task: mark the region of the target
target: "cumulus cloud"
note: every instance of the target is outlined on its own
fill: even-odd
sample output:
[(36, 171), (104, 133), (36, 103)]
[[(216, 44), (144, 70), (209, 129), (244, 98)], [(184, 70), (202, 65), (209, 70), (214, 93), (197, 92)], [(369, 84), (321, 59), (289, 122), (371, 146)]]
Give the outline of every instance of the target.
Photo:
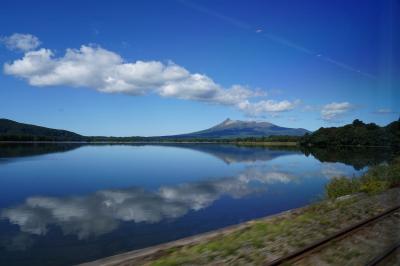
[[(162, 220), (181, 217), (191, 210), (197, 211), (205, 208), (225, 194), (235, 198), (239, 198), (266, 189), (265, 185), (280, 182), (286, 183), (292, 181), (294, 177), (285, 172), (267, 171), (256, 168), (250, 168), (237, 176), (170, 186), (161, 187), (156, 191), (149, 191), (138, 188), (99, 191), (91, 195), (60, 198), (54, 197), (30, 197), (21, 205), (3, 210), (0, 216), (19, 226), (22, 232), (38, 235), (46, 235), (50, 225), (58, 225), (66, 235), (77, 235), (78, 238), (83, 239), (93, 235), (101, 235), (115, 230), (121, 222), (137, 222), (156, 223)], [(254, 182), (260, 184), (254, 186)]]
[(250, 115), (256, 116), (268, 113), (277, 113), (292, 110), (296, 105), (296, 101), (292, 102), (287, 100), (277, 101), (271, 99), (254, 101), (253, 98), (267, 96), (262, 91), (251, 89), (246, 86), (236, 84), (226, 88), (220, 85), (205, 74), (195, 73), (190, 73), (187, 69), (172, 62), (165, 63), (158, 61), (145, 61), (127, 62), (118, 54), (95, 45), (83, 45), (78, 49), (67, 49), (65, 55), (57, 58), (52, 51), (44, 48), (33, 51), (27, 51), (22, 58), (9, 63), (4, 64), (4, 73), (25, 79), (31, 86), (66, 86), (91, 88), (104, 93), (123, 93), (131, 95), (141, 95), (149, 93), (155, 93), (162, 97), (171, 97), (180, 99), (200, 101), (212, 104), (232, 106)]
[(335, 121), (343, 116), (351, 110), (354, 109), (354, 106), (348, 102), (342, 102), (340, 103), (334, 102), (323, 106), (323, 107), (321, 111), (321, 116), (323, 120), (328, 121)]
[(33, 50), (40, 46), (41, 43), (39, 39), (35, 36), (30, 34), (25, 34), (15, 33), (10, 36), (0, 38), (0, 41), (5, 44), (6, 47), (11, 50), (17, 50), (25, 52)]
[(298, 105), (300, 101), (298, 100), (292, 101), (282, 100), (284, 101), (267, 100), (263, 100), (255, 103), (251, 103), (247, 100), (246, 100), (239, 103), (238, 104), (239, 109), (243, 110), (244, 111), (248, 114), (253, 116), (257, 116), (261, 115), (265, 113), (278, 113), (292, 110)]

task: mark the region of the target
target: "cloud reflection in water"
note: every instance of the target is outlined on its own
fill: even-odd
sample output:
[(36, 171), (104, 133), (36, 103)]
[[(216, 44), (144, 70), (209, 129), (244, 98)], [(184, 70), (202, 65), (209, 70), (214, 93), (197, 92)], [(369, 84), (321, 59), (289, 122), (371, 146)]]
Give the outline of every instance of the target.
[(258, 167), (250, 167), (237, 176), (182, 184), (174, 186), (164, 186), (155, 191), (150, 191), (139, 188), (134, 188), (98, 191), (90, 195), (60, 198), (54, 197), (30, 197), (21, 205), (11, 208), (4, 209), (1, 213), (1, 218), (9, 219), (10, 223), (18, 225), (21, 231), (37, 235), (45, 235), (50, 225), (56, 225), (60, 227), (65, 235), (76, 235), (80, 239), (101, 235), (112, 231), (117, 228), (120, 222), (137, 222), (156, 223), (166, 219), (171, 219), (180, 217), (192, 210), (197, 211), (207, 207), (224, 195), (230, 196), (234, 198), (240, 198), (250, 194), (265, 191), (268, 184), (279, 183), (287, 183), (294, 179), (294, 176), (286, 172), (268, 171)]

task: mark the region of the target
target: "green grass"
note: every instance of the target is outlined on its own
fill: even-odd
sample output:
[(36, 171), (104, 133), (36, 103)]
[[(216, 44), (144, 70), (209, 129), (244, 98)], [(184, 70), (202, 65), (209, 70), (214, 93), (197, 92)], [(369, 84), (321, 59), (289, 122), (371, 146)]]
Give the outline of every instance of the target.
[(358, 251), (354, 250), (351, 250), (347, 252), (346, 251), (342, 254), (344, 254), (343, 257), (346, 260), (350, 260), (361, 255), (362, 254)]
[(358, 178), (336, 177), (331, 180), (325, 187), (326, 193), (328, 198), (336, 198), (342, 196), (356, 193), (360, 192), (364, 192), (370, 194), (376, 194), (384, 191), (390, 188), (400, 186), (400, 158), (397, 158), (389, 164), (384, 164), (376, 166), (371, 167), (365, 174)]
[(328, 198), (335, 198), (346, 195), (352, 194), (360, 191), (360, 182), (359, 180), (354, 178), (350, 179), (346, 177), (334, 177), (325, 187)]
[[(209, 264), (211, 261), (234, 265), (237, 261), (246, 262), (251, 262), (261, 266), (266, 259), (266, 254), (271, 253), (283, 255), (290, 250), (301, 248), (327, 234), (331, 234), (332, 230), (338, 230), (335, 225), (351, 219), (362, 219), (362, 217), (357, 218), (359, 210), (355, 210), (354, 205), (360, 200), (356, 198), (350, 198), (345, 200), (337, 201), (328, 200), (316, 203), (307, 207), (300, 213), (282, 217), (277, 217), (267, 221), (259, 221), (253, 222), (246, 227), (226, 235), (221, 235), (212, 239), (199, 243), (168, 251), (162, 257), (153, 259), (149, 264), (158, 266), (165, 265), (202, 265)], [(349, 251), (345, 256), (350, 259), (359, 255)], [(343, 209), (342, 217), (338, 218), (337, 215)]]
[[(149, 264), (158, 266), (165, 265), (169, 266), (176, 265), (203, 265), (208, 264), (212, 261), (223, 262), (227, 264), (234, 264), (238, 262), (251, 262), (260, 265), (264, 263), (268, 252), (283, 255), (293, 248), (301, 248), (308, 244), (312, 241), (339, 229), (341, 224), (350, 221), (361, 220), (365, 214), (373, 213), (378, 210), (374, 208), (366, 212), (366, 206), (356, 209), (353, 204), (357, 204), (361, 197), (353, 197), (348, 199), (338, 200), (326, 200), (315, 203), (305, 208), (299, 213), (274, 218), (267, 221), (256, 221), (251, 223), (246, 227), (230, 233), (200, 243), (167, 250), (165, 255), (155, 259)], [(377, 193), (400, 184), (400, 159), (398, 158), (388, 165), (382, 165), (370, 168), (364, 175), (356, 179), (341, 177), (333, 179), (326, 187), (328, 198), (333, 198), (358, 192)], [(346, 259), (350, 260), (360, 254), (349, 250), (345, 252)], [(335, 257), (326, 257), (326, 261), (333, 261)]]
[(293, 238), (292, 245), (296, 247), (302, 247), (307, 244), (303, 238), (296, 236), (300, 225), (305, 226), (315, 220), (323, 220), (322, 215), (324, 214), (317, 208), (311, 208), (302, 214), (296, 216), (292, 219), (278, 219), (273, 222), (258, 221), (239, 231), (235, 232), (201, 243), (173, 252), (167, 252), (167, 255), (154, 261), (151, 265), (173, 265), (190, 264), (194, 262), (198, 264), (204, 264), (208, 261), (217, 257), (222, 258), (227, 258), (231, 256), (237, 256), (241, 253), (240, 249), (246, 247), (252, 250), (251, 254), (239, 256), (246, 260), (257, 260), (261, 262), (262, 254), (261, 250), (266, 247), (267, 243), (276, 241), (281, 236)]

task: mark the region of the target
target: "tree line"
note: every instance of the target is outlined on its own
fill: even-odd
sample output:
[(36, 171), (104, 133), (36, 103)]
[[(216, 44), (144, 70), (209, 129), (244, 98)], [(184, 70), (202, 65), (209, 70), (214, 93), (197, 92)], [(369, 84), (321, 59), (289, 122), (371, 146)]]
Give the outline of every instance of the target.
[(311, 134), (307, 134), (299, 140), (299, 144), (302, 146), (317, 146), (321, 147), (332, 146), (400, 146), (400, 120), (395, 121), (382, 128), (374, 123), (369, 123), (367, 124), (357, 119), (350, 124), (340, 127), (321, 128)]

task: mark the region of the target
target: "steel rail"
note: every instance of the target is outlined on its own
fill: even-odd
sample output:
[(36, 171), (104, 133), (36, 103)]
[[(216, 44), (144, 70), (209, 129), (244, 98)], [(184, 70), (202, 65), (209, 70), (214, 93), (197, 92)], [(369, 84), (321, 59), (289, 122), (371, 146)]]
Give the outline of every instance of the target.
[(330, 236), (324, 238), (309, 245), (303, 248), (293, 252), (287, 255), (265, 263), (266, 266), (273, 266), (282, 264), (289, 261), (296, 261), (300, 259), (309, 254), (318, 250), (331, 241), (340, 239), (345, 237), (367, 225), (380, 219), (391, 214), (396, 211), (400, 209), (400, 205), (389, 209), (377, 215), (357, 223), (353, 225), (343, 229), (336, 233)]
[(378, 256), (374, 258), (374, 259), (367, 263), (366, 266), (374, 266), (379, 265), (382, 261), (388, 257), (398, 249), (400, 248), (400, 242), (397, 242), (397, 243), (393, 245)]

